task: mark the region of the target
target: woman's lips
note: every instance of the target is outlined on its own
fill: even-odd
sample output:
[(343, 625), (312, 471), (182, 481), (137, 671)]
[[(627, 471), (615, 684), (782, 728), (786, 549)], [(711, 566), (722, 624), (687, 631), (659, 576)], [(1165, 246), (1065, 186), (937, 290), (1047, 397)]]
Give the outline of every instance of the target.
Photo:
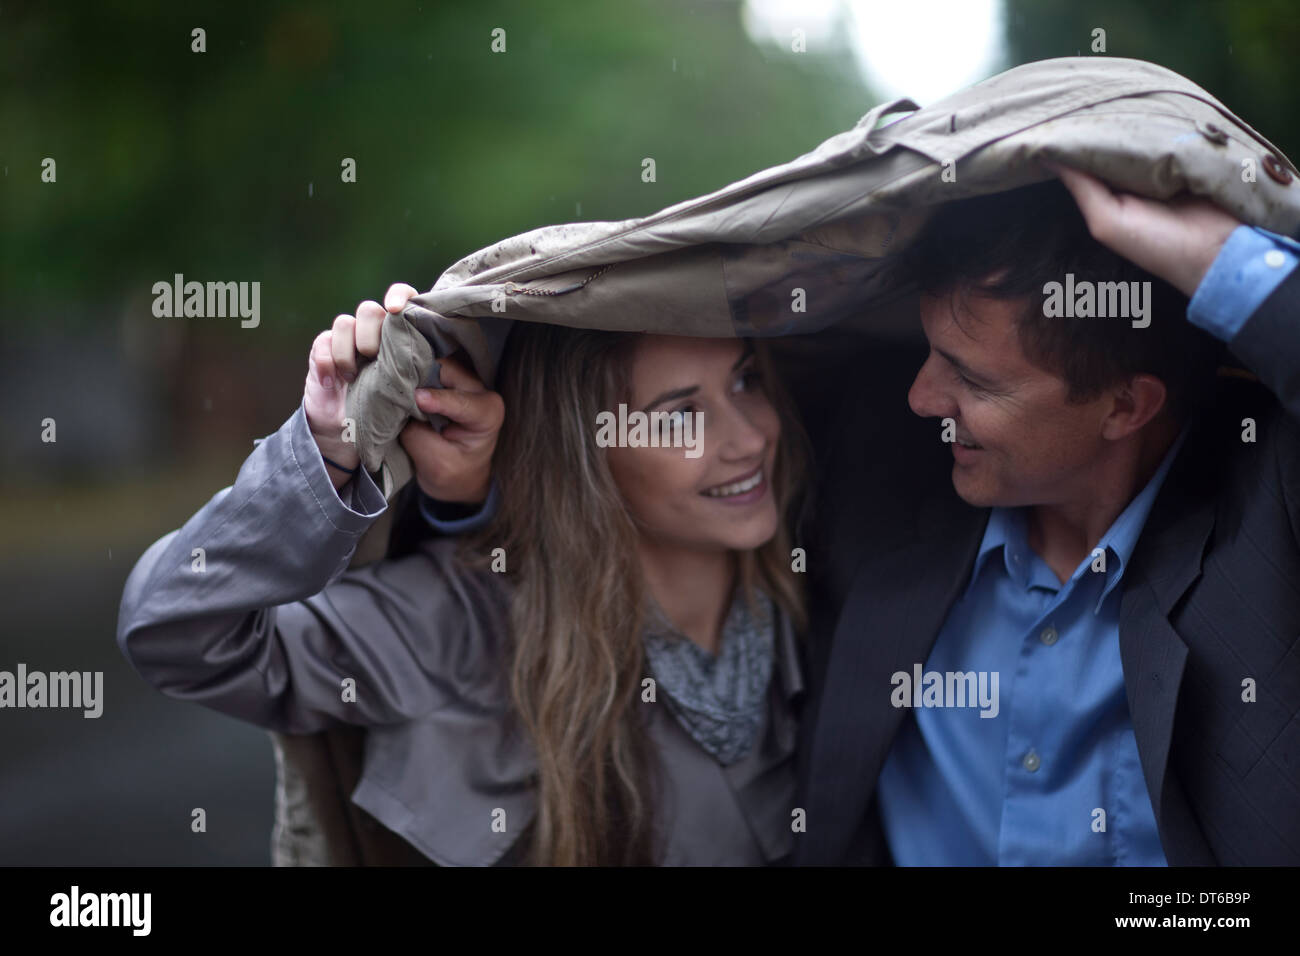
[(766, 492), (768, 485), (761, 466), (736, 481), (714, 486), (700, 493), (712, 501), (730, 505), (745, 505), (761, 499)]

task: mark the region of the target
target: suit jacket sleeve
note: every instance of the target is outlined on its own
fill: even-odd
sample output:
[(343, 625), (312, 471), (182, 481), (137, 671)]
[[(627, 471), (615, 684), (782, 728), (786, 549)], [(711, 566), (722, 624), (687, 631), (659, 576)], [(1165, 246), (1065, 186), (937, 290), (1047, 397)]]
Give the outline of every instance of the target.
[(425, 545), (413, 555), (346, 570), (361, 534), (387, 509), (385, 498), (363, 470), (338, 493), (330, 482), (301, 406), (279, 430), (261, 441), (243, 464), (234, 485), (221, 490), (180, 528), (162, 537), (145, 551), (126, 580), (117, 629), (119, 647), (143, 679), (169, 696), (198, 703), (265, 728), (291, 734), (311, 733), (342, 723), (371, 726), (406, 721), (433, 710), (473, 664), (473, 628), (482, 597), (469, 581), (458, 579), (448, 542)]
[(1255, 311), (1228, 343), (1231, 350), (1254, 371), (1279, 400), (1293, 420), (1300, 421), (1300, 268), (1291, 273)]
[(1269, 428), (1277, 431), (1271, 444), (1277, 451), (1276, 465), (1294, 540), (1300, 540), (1300, 268), (1292, 272), (1255, 311), (1229, 342), (1229, 347), (1260, 379), (1279, 401), (1285, 413), (1271, 422), (1258, 422), (1259, 429)]

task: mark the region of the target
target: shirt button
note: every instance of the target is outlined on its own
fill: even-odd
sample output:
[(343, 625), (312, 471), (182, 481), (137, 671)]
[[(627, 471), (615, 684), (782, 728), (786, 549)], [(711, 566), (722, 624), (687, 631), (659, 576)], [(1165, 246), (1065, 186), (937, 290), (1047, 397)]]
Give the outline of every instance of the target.
[(1056, 643), (1058, 637), (1058, 633), (1054, 628), (1049, 626), (1040, 632), (1040, 639), (1043, 644), (1050, 646)]
[(1280, 250), (1274, 249), (1265, 253), (1264, 260), (1267, 266), (1274, 269), (1283, 267), (1286, 263), (1286, 255)]
[(1033, 749), (1027, 752), (1023, 758), (1022, 763), (1025, 769), (1031, 772), (1036, 771), (1039, 767), (1041, 762), (1039, 757)]

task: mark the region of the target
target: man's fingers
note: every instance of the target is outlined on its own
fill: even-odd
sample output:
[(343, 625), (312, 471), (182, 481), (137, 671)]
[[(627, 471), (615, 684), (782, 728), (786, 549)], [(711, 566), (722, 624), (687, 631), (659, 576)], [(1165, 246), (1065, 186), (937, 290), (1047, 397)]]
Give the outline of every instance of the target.
[(389, 287), (384, 297), (384, 305), (388, 312), (400, 312), (408, 299), (418, 293), (414, 287), (404, 283), (395, 283)]
[(377, 356), (379, 349), (382, 325), (387, 314), (383, 306), (371, 299), (359, 304), (357, 308), (354, 337), (357, 354), (371, 358)]
[(1090, 175), (1068, 167), (1058, 166), (1056, 172), (1075, 199), (1087, 218), (1091, 212), (1101, 212), (1115, 199), (1114, 195), (1104, 182)]
[(1104, 245), (1111, 246), (1123, 227), (1122, 222), (1124, 206), (1122, 199), (1101, 179), (1073, 168), (1052, 164), (1045, 164), (1057, 174), (1074, 198), (1093, 237)]

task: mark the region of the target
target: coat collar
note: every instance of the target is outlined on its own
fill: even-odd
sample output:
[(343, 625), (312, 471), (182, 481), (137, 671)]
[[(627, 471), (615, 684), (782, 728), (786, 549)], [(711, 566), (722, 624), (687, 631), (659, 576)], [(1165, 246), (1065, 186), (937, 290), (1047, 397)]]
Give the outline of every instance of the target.
[[(441, 709), (421, 719), (389, 727), (368, 728), (363, 773), (350, 799), (441, 866), (488, 865), (521, 860), (520, 839), (536, 817), (536, 755), (532, 746), (510, 715), (506, 685), (502, 680), (497, 693), (482, 692), (476, 700)], [(788, 839), (782, 844), (777, 835), (789, 833), (757, 815), (772, 810), (768, 803), (751, 796), (747, 789), (756, 778), (770, 777), (773, 765), (788, 762), (797, 745), (797, 724), (792, 707), (768, 707), (774, 718), (769, 735), (752, 754), (723, 770), (762, 847), (770, 860), (789, 852)], [(772, 692), (793, 703), (804, 691), (796, 634), (784, 612), (775, 608)], [(673, 721), (664, 711), (654, 710), (648, 731), (660, 745), (672, 728), (656, 727), (656, 721)], [(788, 811), (781, 807), (782, 825), (788, 824)]]

